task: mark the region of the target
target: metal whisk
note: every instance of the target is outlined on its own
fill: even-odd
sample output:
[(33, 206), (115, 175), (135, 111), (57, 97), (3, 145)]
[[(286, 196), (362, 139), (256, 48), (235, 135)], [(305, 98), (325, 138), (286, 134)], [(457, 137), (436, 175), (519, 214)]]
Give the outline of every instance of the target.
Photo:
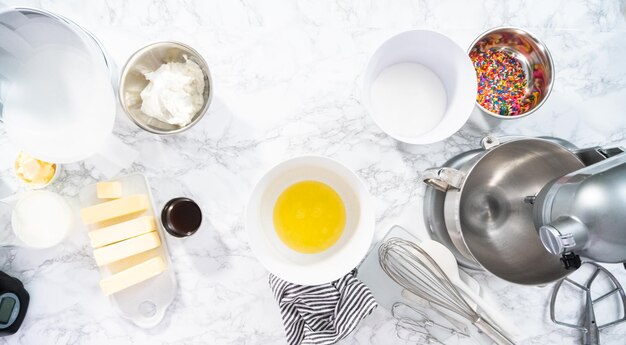
[(437, 263), (423, 250), (419, 246), (412, 242), (398, 238), (391, 238), (381, 245), (379, 249), (379, 262), (382, 268), (390, 278), (403, 287), (418, 296), (440, 307), (457, 314), (469, 321), (498, 344), (510, 345), (515, 344), (488, 320), (482, 318), (480, 314), (470, 306), (464, 297), (451, 282)]

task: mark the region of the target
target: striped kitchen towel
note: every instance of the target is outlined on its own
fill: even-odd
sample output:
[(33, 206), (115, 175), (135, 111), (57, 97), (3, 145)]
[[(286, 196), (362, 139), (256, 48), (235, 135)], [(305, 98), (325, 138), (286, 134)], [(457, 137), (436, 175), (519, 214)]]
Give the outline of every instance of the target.
[(289, 283), (270, 274), (269, 283), (280, 308), (282, 319), (286, 330), (288, 345), (322, 345), (333, 344), (342, 339), (355, 329), (359, 322), (373, 311), (377, 304), (368, 287), (357, 279), (356, 280), (356, 269), (338, 280), (327, 284), (312, 286), (306, 286)]

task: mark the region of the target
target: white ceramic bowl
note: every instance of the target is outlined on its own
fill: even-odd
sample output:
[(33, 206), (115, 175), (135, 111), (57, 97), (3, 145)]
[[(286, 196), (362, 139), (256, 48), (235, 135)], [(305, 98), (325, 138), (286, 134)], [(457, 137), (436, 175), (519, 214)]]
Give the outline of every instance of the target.
[[(327, 283), (340, 278), (356, 267), (366, 254), (371, 244), (375, 227), (375, 216), (368, 191), (365, 185), (355, 173), (335, 160), (319, 156), (302, 156), (282, 162), (271, 169), (261, 179), (255, 187), (248, 204), (246, 224), (250, 246), (259, 260), (269, 271), (283, 280), (302, 285), (314, 285)], [(276, 201), (281, 192), (291, 185), (302, 180), (316, 180), (331, 186), (340, 196), (346, 208), (346, 227), (341, 237), (331, 248), (316, 254), (302, 254), (291, 249), (282, 242), (276, 233), (273, 223), (273, 210)]]
[[(413, 30), (398, 34), (385, 41), (377, 50), (370, 59), (365, 73), (364, 84), (364, 101), (374, 121), (385, 133), (402, 142), (413, 144), (428, 144), (444, 140), (458, 131), (467, 121), (475, 105), (477, 89), (476, 73), (467, 52), (445, 35), (436, 32), (424, 30)], [(406, 62), (412, 62), (421, 64), (430, 69), (439, 77), (445, 88), (447, 96), (447, 106), (442, 120), (433, 128), (429, 131), (415, 136), (403, 136), (392, 132), (381, 120), (385, 114), (374, 112), (370, 100), (370, 89), (372, 84), (383, 70), (393, 65)]]

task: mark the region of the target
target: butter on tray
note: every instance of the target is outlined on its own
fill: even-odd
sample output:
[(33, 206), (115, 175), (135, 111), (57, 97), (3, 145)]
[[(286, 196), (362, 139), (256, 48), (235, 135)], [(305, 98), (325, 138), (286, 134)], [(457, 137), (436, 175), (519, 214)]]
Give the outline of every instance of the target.
[(146, 195), (138, 194), (109, 201), (84, 208), (80, 212), (83, 222), (88, 225), (97, 223), (138, 212), (143, 211), (149, 208), (149, 201)]
[(114, 199), (122, 197), (122, 183), (115, 181), (110, 182), (98, 182), (96, 185), (97, 197), (100, 199)]
[(158, 247), (161, 243), (160, 238), (157, 232), (153, 231), (145, 234), (106, 246), (100, 248), (94, 249), (94, 256), (97, 266), (103, 266), (149, 250)]
[(159, 256), (150, 259), (101, 280), (100, 286), (105, 295), (110, 295), (142, 282), (159, 274), (166, 270), (166, 266), (164, 260)]
[(144, 216), (137, 218), (88, 232), (92, 247), (97, 248), (105, 246), (132, 238), (156, 230), (156, 223), (153, 216)]
[[(169, 255), (166, 248), (167, 244), (162, 239), (162, 230), (154, 210), (149, 185), (144, 175), (135, 174), (112, 181), (101, 182), (84, 188), (80, 193), (81, 217), (88, 230), (87, 235), (93, 251), (93, 257), (100, 273), (99, 283), (102, 293), (110, 298), (120, 313), (142, 327), (155, 325), (160, 319), (175, 297), (176, 287), (175, 277), (170, 265)], [(151, 311), (155, 312), (149, 317), (136, 311), (143, 311), (146, 302), (150, 302)]]

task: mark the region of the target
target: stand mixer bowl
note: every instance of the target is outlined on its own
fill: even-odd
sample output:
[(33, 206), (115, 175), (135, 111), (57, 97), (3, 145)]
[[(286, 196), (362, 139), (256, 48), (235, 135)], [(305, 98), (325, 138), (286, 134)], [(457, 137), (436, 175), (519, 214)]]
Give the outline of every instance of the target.
[(443, 218), (453, 244), (463, 255), (468, 255), (484, 268), (502, 279), (519, 284), (534, 285), (556, 281), (570, 273), (563, 268), (558, 257), (550, 254), (545, 250), (534, 226), (532, 205), (525, 202), (525, 197), (534, 195), (552, 180), (584, 167), (583, 162), (569, 149), (557, 142), (538, 138), (528, 138), (513, 140), (500, 144), (497, 139), (488, 137), (483, 142), (484, 151), (478, 154), (464, 164), (460, 169), (440, 168), (426, 170), (423, 181), (445, 193)]

